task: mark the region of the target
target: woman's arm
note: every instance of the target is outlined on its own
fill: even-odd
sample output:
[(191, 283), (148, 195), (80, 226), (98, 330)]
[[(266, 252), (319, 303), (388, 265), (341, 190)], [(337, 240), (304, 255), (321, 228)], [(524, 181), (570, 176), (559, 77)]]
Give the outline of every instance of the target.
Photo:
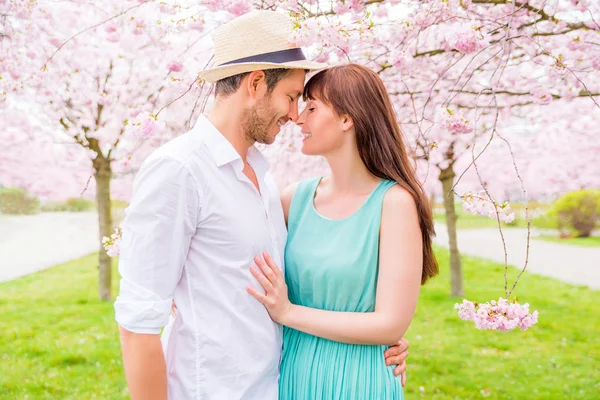
[(415, 203), (411, 195), (404, 189), (395, 185), (384, 196), (380, 238), (380, 256), (375, 311), (367, 313), (337, 312), (292, 305), (289, 301), (283, 276), (267, 253), (254, 259), (262, 272), (253, 267), (252, 272), (264, 288), (266, 293), (262, 294), (251, 288), (247, 288), (251, 294), (265, 305), (274, 321), (309, 334), (335, 341), (354, 344), (375, 344), (396, 345), (408, 328), (414, 314), (420, 289), (422, 270), (422, 243), (421, 232)]

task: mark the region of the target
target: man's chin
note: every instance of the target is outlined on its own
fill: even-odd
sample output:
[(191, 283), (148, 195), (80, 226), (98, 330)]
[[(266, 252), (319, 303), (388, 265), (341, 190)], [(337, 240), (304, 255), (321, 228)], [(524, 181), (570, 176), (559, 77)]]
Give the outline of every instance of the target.
[(261, 137), (256, 140), (256, 142), (262, 144), (266, 145), (270, 145), (274, 143), (276, 139), (278, 132), (274, 134), (273, 135)]
[(266, 145), (272, 145), (275, 141), (275, 137), (270, 137), (272, 138), (262, 138), (256, 141), (258, 143)]

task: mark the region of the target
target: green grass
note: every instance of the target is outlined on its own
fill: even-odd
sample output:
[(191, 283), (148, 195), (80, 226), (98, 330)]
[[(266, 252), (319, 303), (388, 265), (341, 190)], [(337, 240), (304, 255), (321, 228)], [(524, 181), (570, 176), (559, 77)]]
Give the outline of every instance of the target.
[[(499, 332), (477, 330), (469, 323), (459, 320), (452, 305), (461, 299), (449, 298), (447, 251), (436, 249), (442, 273), (423, 288), (415, 319), (406, 336), (411, 342), (406, 399), (594, 399), (600, 392), (600, 307), (600, 292), (533, 275), (524, 274), (517, 291), (521, 302), (528, 302), (540, 312), (539, 323), (527, 331)], [(0, 399), (126, 399), (127, 395), (112, 305), (96, 301), (96, 256), (89, 256), (19, 280), (0, 284)], [(467, 298), (481, 302), (498, 298), (503, 292), (503, 267), (495, 263), (464, 257), (464, 273)], [(510, 275), (514, 277), (516, 270), (511, 268)]]
[[(494, 399), (593, 399), (600, 391), (600, 341), (600, 310), (596, 305), (600, 298), (600, 292), (531, 274), (523, 274), (516, 291), (520, 301), (530, 303), (531, 309), (540, 311), (539, 322), (527, 331), (498, 332), (477, 330), (468, 323), (457, 319), (451, 307), (456, 301), (447, 296), (449, 285), (447, 253), (437, 251), (442, 268), (442, 274), (423, 289), (415, 320), (406, 335), (411, 341), (410, 378), (414, 380), (407, 388), (408, 398), (443, 399), (475, 399), (484, 397)], [(464, 277), (467, 298), (481, 302), (503, 296), (503, 268), (500, 264), (464, 256)], [(509, 274), (513, 279), (517, 271), (511, 267)], [(419, 386), (424, 387), (424, 392), (419, 391)]]
[(537, 240), (541, 240), (549, 242), (564, 244), (580, 246), (587, 247), (600, 247), (600, 237), (596, 236), (584, 238), (562, 238), (554, 236), (550, 236), (543, 235), (534, 238)]
[(97, 255), (92, 255), (9, 283), (0, 283), (0, 379), (0, 399), (126, 399), (126, 385), (123, 374), (117, 326), (114, 320), (112, 304), (97, 301)]

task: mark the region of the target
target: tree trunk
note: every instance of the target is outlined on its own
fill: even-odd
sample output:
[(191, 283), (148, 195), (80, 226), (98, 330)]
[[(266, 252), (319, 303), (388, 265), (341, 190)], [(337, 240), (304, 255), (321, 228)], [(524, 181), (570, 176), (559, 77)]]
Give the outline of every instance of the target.
[(446, 222), (449, 240), (450, 265), (451, 273), (451, 296), (464, 297), (464, 293), (461, 260), (457, 242), (457, 230), (456, 225), (457, 217), (455, 207), (454, 193), (451, 192), (454, 182), (455, 174), (452, 163), (448, 168), (441, 170), (439, 178), (442, 184)]
[(112, 235), (112, 220), (110, 196), (110, 184), (112, 176), (112, 172), (110, 164), (107, 160), (99, 156), (93, 160), (93, 164), (95, 172), (94, 175), (96, 183), (96, 194), (99, 222), (99, 237), (100, 241), (99, 262), (99, 291), (100, 299), (104, 301), (112, 301), (111, 290), (111, 272), (112, 264), (111, 259), (107, 254), (102, 244), (102, 237)]

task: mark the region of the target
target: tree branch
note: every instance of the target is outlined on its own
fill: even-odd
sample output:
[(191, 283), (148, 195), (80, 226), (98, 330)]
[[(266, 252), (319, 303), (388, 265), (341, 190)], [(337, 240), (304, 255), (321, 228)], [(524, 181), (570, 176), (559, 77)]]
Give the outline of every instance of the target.
[[(320, 16), (326, 16), (335, 15), (335, 12), (331, 9), (327, 11), (314, 13), (307, 8), (303, 3), (302, 5), (299, 1), (299, 4), (307, 14), (309, 17), (314, 18)], [(374, 4), (381, 3), (385, 2), (385, 0), (368, 0), (364, 2), (365, 7), (366, 6)]]
[[(517, 92), (505, 90), (499, 90), (494, 92), (497, 94), (503, 94), (511, 96), (528, 96), (533, 95), (529, 92)], [(484, 91), (483, 92), (479, 92), (467, 90), (448, 90), (448, 92), (475, 95), (493, 95), (493, 93)], [(586, 90), (581, 90), (576, 97), (596, 97), (600, 96), (600, 93), (592, 93)], [(422, 91), (410, 92), (407, 91), (403, 92), (390, 92), (390, 95), (407, 95), (422, 94), (427, 93)], [(553, 99), (560, 99), (563, 97), (558, 95), (552, 94)], [(438, 89), (434, 92), (438, 93), (442, 90)]]
[[(557, 18), (546, 13), (543, 9), (532, 6), (528, 4), (517, 2), (513, 3), (518, 7), (529, 11), (538, 15), (541, 18), (537, 20), (532, 24), (536, 24), (541, 21), (550, 21), (556, 23), (564, 23), (568, 29), (568, 30), (558, 33), (536, 33), (532, 36), (550, 36), (562, 34), (577, 30), (587, 28), (583, 23), (571, 23)], [(472, 0), (472, 4), (477, 4), (484, 5), (488, 4), (493, 5), (506, 5), (514, 2), (511, 0)], [(531, 23), (518, 28), (520, 29), (527, 26), (531, 26)]]
[(106, 23), (127, 13), (133, 9), (137, 8), (145, 4), (148, 1), (143, 1), (145, 2), (140, 3), (129, 8), (120, 13), (113, 16), (101, 22), (87, 28), (77, 33), (70, 37), (55, 50), (43, 65), (41, 68), (42, 71), (45, 71), (47, 66), (51, 61), (56, 54), (68, 43), (74, 39), (78, 36), (90, 30), (92, 30)]

